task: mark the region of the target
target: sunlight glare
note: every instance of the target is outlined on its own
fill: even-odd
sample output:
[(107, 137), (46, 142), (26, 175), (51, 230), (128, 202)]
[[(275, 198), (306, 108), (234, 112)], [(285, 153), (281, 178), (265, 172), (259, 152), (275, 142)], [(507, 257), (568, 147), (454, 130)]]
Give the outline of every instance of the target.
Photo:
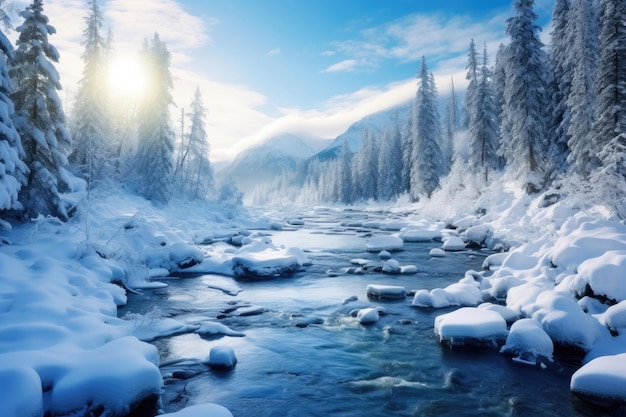
[(148, 84), (148, 75), (139, 58), (127, 55), (115, 57), (111, 60), (108, 70), (108, 82), (114, 96), (128, 100), (133, 101), (139, 100), (145, 92)]

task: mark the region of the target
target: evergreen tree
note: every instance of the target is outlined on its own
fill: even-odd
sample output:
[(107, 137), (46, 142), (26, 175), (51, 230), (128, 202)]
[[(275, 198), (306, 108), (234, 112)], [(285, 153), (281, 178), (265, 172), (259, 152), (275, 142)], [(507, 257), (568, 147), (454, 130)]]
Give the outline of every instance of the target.
[(572, 86), (572, 76), (573, 64), (570, 59), (571, 40), (567, 35), (569, 23), (568, 13), (570, 8), (570, 0), (556, 0), (552, 15), (553, 29), (551, 36), (552, 40), (548, 62), (550, 68), (548, 90), (549, 111), (547, 120), (549, 132), (547, 154), (548, 171), (557, 173), (562, 172), (566, 169), (566, 162), (569, 151), (567, 144), (569, 140), (569, 127), (571, 115), (567, 102)]
[(353, 191), (352, 170), (352, 153), (349, 148), (347, 140), (343, 143), (337, 166), (337, 173), (334, 177), (336, 182), (336, 198), (333, 200), (347, 204), (351, 204), (352, 202)]
[(444, 156), (448, 164), (451, 166), (454, 158), (454, 141), (455, 137), (461, 128), (461, 120), (458, 99), (455, 91), (454, 82), (451, 76), (451, 92), (446, 104), (445, 115), (445, 139), (443, 148)]
[(144, 53), (150, 69), (152, 82), (149, 94), (140, 111), (138, 134), (139, 141), (136, 161), (137, 191), (147, 199), (160, 203), (167, 203), (172, 196), (173, 168), (173, 154), (174, 134), (170, 125), (170, 106), (173, 102), (171, 92), (173, 85), (170, 70), (170, 54), (166, 46), (156, 33), (149, 47), (144, 46)]
[(414, 116), (416, 113), (415, 104), (416, 104), (414, 99), (411, 104), (411, 105), (402, 136), (402, 163), (401, 186), (401, 193), (409, 193), (410, 191), (412, 160), (414, 144), (413, 130)]
[(190, 128), (187, 137), (186, 146), (182, 153), (179, 178), (181, 181), (180, 188), (187, 197), (193, 199), (203, 199), (212, 194), (215, 187), (215, 183), (213, 169), (209, 159), (209, 145), (206, 132), (206, 113), (199, 87), (197, 86), (191, 106), (191, 111), (189, 115), (191, 122)]
[(592, 4), (589, 0), (573, 0), (568, 13), (568, 39), (569, 61), (573, 64), (572, 86), (566, 103), (570, 113), (570, 121), (567, 132), (569, 140), (568, 145), (571, 150), (567, 160), (576, 173), (586, 177), (599, 165), (596, 154), (598, 150), (593, 145), (593, 128), (595, 97), (594, 83), (596, 76), (596, 69), (598, 57), (598, 46), (597, 35), (598, 25), (597, 21), (598, 17)]
[(545, 185), (547, 144), (546, 135), (546, 110), (547, 106), (546, 93), (546, 59), (538, 33), (540, 29), (535, 23), (537, 16), (533, 9), (535, 0), (518, 0), (513, 3), (517, 15), (507, 20), (507, 34), (511, 40), (504, 53), (506, 79), (503, 95), (503, 122), (501, 128), (503, 154), (506, 160), (508, 174), (523, 182), (527, 193), (539, 191)]
[(425, 57), (422, 57), (422, 62), (418, 74), (419, 84), (416, 96), (415, 109), (412, 134), (414, 146), (412, 155), (411, 178), (411, 186), (410, 193), (412, 198), (416, 200), (423, 196), (429, 197), (440, 185), (439, 181), (441, 176), (450, 167), (446, 167), (440, 143), (441, 130), (437, 104), (437, 93), (433, 75), (428, 70)]
[(600, 151), (598, 155), (602, 167), (595, 173), (594, 178), (602, 183), (611, 194), (608, 198), (609, 203), (618, 205), (618, 210), (625, 210), (626, 191), (624, 185), (626, 178), (626, 111), (626, 51), (626, 0), (605, 0), (603, 14), (601, 18), (601, 27), (599, 41), (600, 51), (600, 58), (597, 81), (597, 100), (595, 113), (594, 134), (594, 142)]
[[(28, 169), (22, 159), (25, 155), (22, 146), (21, 141), (13, 122), (14, 112), (14, 105), (10, 98), (12, 87), (8, 71), (7, 60), (13, 58), (13, 46), (0, 29), (0, 215), (7, 210), (20, 210), (22, 207), (18, 200), (18, 194), (22, 186), (26, 184)], [(9, 18), (1, 7), (0, 10), (0, 20), (7, 28)], [(0, 216), (0, 230), (3, 225)], [(5, 2), (0, 0), (0, 7)]]
[(470, 110), (468, 110), (476, 107), (476, 91), (479, 81), (479, 59), (474, 40), (475, 39), (471, 39), (470, 42), (468, 56), (468, 63), (466, 67), (467, 72), (466, 77), (468, 84), (465, 95), (465, 105), (466, 111), (464, 115), (464, 123), (465, 127), (470, 127), (472, 114)]
[(378, 199), (384, 201), (389, 201), (398, 197), (402, 192), (402, 138), (399, 127), (397, 113), (394, 118), (393, 125), (383, 133), (383, 139), (380, 148), (380, 153), (378, 179)]
[(48, 24), (48, 18), (43, 13), (43, 0), (35, 0), (21, 14), (25, 21), (16, 29), (19, 35), (13, 60), (9, 72), (14, 84), (13, 100), (16, 112), (15, 124), (22, 141), (25, 153), (24, 161), (30, 170), (26, 188), (22, 190), (19, 198), (28, 216), (51, 215), (66, 221), (68, 217), (68, 205), (63, 199), (62, 194), (70, 190), (71, 176), (66, 170), (67, 160), (63, 152), (63, 147), (68, 148), (71, 144), (71, 138), (65, 126), (66, 119), (58, 93), (61, 88), (58, 73), (52, 63), (58, 62), (59, 55), (55, 47), (49, 43), (48, 36), (56, 32), (55, 28)]
[(356, 156), (353, 165), (353, 188), (359, 192), (353, 196), (354, 200), (364, 200), (375, 199), (378, 194), (377, 190), (378, 184), (379, 147), (375, 136), (370, 129), (364, 131), (361, 149)]
[(480, 173), (486, 183), (489, 179), (489, 173), (498, 168), (497, 154), (498, 142), (498, 129), (495, 105), (495, 100), (491, 78), (491, 74), (488, 65), (488, 60), (487, 51), (485, 46), (483, 57), (483, 62), (475, 92), (473, 107), (466, 110), (470, 114), (469, 137), (469, 148), (468, 163), (470, 171), (476, 174)]
[(106, 99), (105, 58), (108, 48), (107, 43), (101, 34), (103, 22), (103, 17), (97, 0), (88, 0), (89, 14), (85, 19), (86, 27), (83, 33), (85, 49), (82, 56), (84, 64), (83, 73), (79, 85), (74, 111), (72, 132), (75, 147), (69, 158), (70, 162), (79, 166), (83, 176), (90, 181), (103, 176), (105, 165), (109, 163), (112, 151), (109, 147), (110, 126), (108, 116)]

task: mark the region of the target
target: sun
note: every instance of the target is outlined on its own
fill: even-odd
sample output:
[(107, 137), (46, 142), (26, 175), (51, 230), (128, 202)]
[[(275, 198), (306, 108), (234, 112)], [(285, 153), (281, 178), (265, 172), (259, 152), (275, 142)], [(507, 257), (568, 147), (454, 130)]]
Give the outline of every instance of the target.
[(144, 67), (139, 57), (130, 55), (121, 55), (112, 58), (108, 66), (107, 77), (108, 84), (111, 91), (111, 95), (115, 98), (131, 102), (137, 102), (145, 95), (149, 83), (148, 78), (148, 73)]

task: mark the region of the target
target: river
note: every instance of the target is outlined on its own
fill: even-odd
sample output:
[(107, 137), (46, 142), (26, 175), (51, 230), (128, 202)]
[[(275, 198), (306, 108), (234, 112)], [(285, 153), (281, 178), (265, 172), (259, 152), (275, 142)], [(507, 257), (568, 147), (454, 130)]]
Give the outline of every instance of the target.
[[(410, 290), (444, 287), (462, 278), (467, 270), (480, 270), (487, 251), (448, 252), (444, 258), (430, 258), (429, 251), (441, 243), (406, 243), (403, 251), (392, 254), (402, 265), (416, 265), (419, 271), (413, 275), (343, 274), (353, 258), (377, 259), (377, 254), (365, 252), (365, 243), (373, 229), (341, 226), (388, 217), (388, 213), (330, 210), (313, 210), (303, 217), (305, 226), (291, 230), (267, 231), (275, 244), (299, 247), (307, 252), (313, 264), (293, 276), (264, 281), (243, 281), (215, 275), (185, 276), (168, 280), (169, 287), (130, 296), (128, 305), (119, 312), (147, 312), (157, 308), (162, 314), (189, 323), (214, 320), (246, 335), (242, 337), (202, 337), (194, 333), (158, 339), (154, 343), (159, 349), (165, 386), (160, 405), (165, 412), (173, 412), (193, 403), (215, 402), (227, 407), (236, 417), (291, 416), (597, 416), (600, 412), (570, 395), (569, 380), (577, 365), (557, 356), (557, 365), (544, 370), (515, 363), (495, 350), (450, 349), (441, 345), (433, 333), (434, 317), (455, 309), (419, 309), (411, 306), (411, 297), (395, 301), (368, 300), (366, 289), (367, 284), (403, 285)], [(212, 346), (232, 346), (239, 360), (231, 371), (214, 371), (200, 362), (207, 357)], [(350, 313), (353, 309), (381, 305), (387, 313), (372, 325), (361, 325)], [(238, 314), (248, 307), (259, 314)], [(337, 276), (329, 276), (328, 270), (340, 272)]]

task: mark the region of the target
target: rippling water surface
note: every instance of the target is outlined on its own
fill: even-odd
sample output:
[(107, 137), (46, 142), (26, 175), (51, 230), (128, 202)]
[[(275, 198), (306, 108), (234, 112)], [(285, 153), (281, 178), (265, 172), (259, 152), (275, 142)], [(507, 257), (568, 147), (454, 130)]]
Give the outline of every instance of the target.
[[(227, 407), (236, 417), (269, 416), (566, 416), (619, 415), (620, 411), (594, 410), (569, 394), (569, 379), (576, 366), (562, 360), (552, 369), (542, 370), (512, 363), (509, 359), (491, 350), (449, 349), (441, 346), (433, 333), (434, 318), (453, 309), (434, 310), (411, 308), (411, 297), (396, 302), (367, 299), (366, 284), (402, 285), (409, 289), (444, 287), (459, 280), (470, 269), (480, 270), (485, 253), (470, 251), (446, 254), (445, 258), (430, 258), (429, 251), (440, 243), (406, 243), (404, 251), (392, 254), (403, 265), (412, 264), (418, 267), (418, 274), (401, 276), (377, 274), (327, 276), (326, 270), (342, 271), (353, 258), (377, 259), (377, 255), (365, 252), (365, 243), (372, 229), (340, 226), (345, 221), (375, 220), (380, 215), (360, 212), (320, 211), (304, 217), (305, 225), (302, 229), (270, 232), (274, 243), (300, 247), (308, 252), (313, 264), (294, 276), (266, 281), (234, 281), (230, 278), (209, 275), (169, 280), (168, 288), (131, 297), (127, 311), (146, 312), (156, 306), (165, 314), (190, 323), (215, 320), (244, 333), (244, 337), (203, 338), (196, 334), (186, 334), (157, 340), (166, 387), (162, 400), (163, 410), (172, 412), (196, 403), (215, 402)], [(217, 345), (232, 346), (238, 358), (237, 366), (230, 372), (215, 371), (198, 362), (208, 356), (210, 348)], [(373, 325), (363, 326), (349, 314), (351, 310), (381, 304), (388, 313)], [(257, 315), (238, 316), (235, 307), (258, 306), (265, 312)], [(234, 284), (244, 290), (235, 296), (211, 287), (224, 288)], [(343, 302), (352, 295), (358, 297), (357, 301)]]

